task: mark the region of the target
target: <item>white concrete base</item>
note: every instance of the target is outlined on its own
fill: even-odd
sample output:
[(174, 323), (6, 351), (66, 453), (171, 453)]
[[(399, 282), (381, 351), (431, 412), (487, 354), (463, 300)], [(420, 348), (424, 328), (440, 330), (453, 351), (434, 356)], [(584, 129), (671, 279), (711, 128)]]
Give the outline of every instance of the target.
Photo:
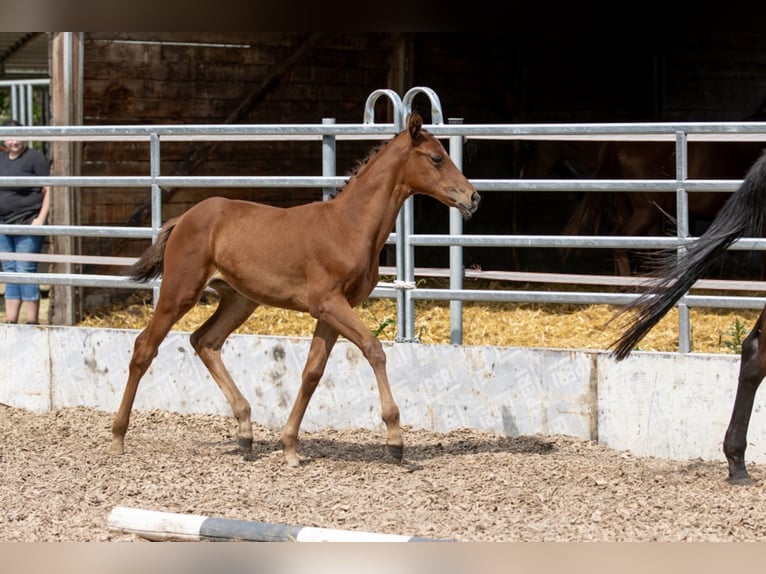
[[(615, 449), (664, 458), (722, 460), (721, 444), (733, 404), (740, 357), (733, 355), (672, 354), (637, 352), (620, 364), (602, 352), (538, 349), (385, 343), (392, 390), (401, 410), (402, 424), (443, 433), (456, 428), (479, 428), (508, 436), (563, 434), (599, 442)], [(114, 412), (120, 400), (137, 331), (47, 326), (0, 325), (0, 343), (5, 351), (6, 368), (0, 371), (0, 402), (38, 412), (79, 405)], [(259, 424), (277, 430), (285, 423), (308, 351), (309, 339), (236, 335), (227, 340), (223, 355), (228, 368), (252, 406), (252, 419)], [(229, 405), (188, 343), (188, 333), (172, 332), (163, 343), (158, 355), (139, 387), (134, 409), (232, 416)], [(342, 340), (336, 346), (301, 427), (305, 432), (329, 428), (366, 428), (383, 430), (377, 389), (371, 369), (357, 348)], [(748, 462), (766, 462), (766, 422), (757, 399), (749, 431)]]

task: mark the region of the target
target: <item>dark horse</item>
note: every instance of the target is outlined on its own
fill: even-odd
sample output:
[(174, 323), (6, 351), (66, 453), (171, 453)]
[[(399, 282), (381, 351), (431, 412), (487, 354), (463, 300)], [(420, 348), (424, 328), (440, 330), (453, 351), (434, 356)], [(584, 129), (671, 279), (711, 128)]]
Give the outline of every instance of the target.
[[(736, 240), (743, 237), (763, 237), (766, 233), (766, 155), (762, 155), (747, 173), (740, 188), (730, 196), (707, 230), (697, 239), (688, 245), (686, 253), (679, 257), (675, 250), (666, 250), (657, 256), (653, 273), (656, 277), (641, 296), (621, 310), (618, 314), (632, 313), (631, 324), (618, 340), (613, 343), (612, 355), (618, 360), (626, 358), (634, 347), (663, 317), (700, 277), (709, 272)], [(723, 444), (723, 450), (728, 461), (729, 481), (736, 484), (746, 484), (751, 482), (745, 463), (747, 432), (756, 392), (766, 373), (766, 307), (761, 313), (754, 327), (742, 344), (739, 378), (734, 407)]]
[(405, 200), (413, 194), (425, 194), (461, 211), (466, 220), (477, 210), (480, 196), (450, 158), (439, 140), (422, 128), (421, 116), (411, 113), (406, 129), (372, 154), (333, 200), (286, 208), (214, 197), (203, 201), (163, 226), (156, 241), (128, 271), (133, 280), (144, 281), (163, 275), (154, 316), (135, 341), (126, 387), (112, 426), (111, 453), (124, 454), (124, 439), (138, 385), (172, 326), (197, 303), (207, 285), (219, 292), (220, 302), (212, 316), (191, 335), (190, 342), (227, 399), (238, 422), (238, 446), (245, 453), (252, 451), (251, 407), (222, 363), (221, 350), (225, 340), (261, 304), (311, 313), (317, 321), (296, 399), (280, 436), (287, 465), (300, 465), (296, 447), (300, 424), (339, 335), (345, 337), (359, 348), (374, 371), (379, 391), (389, 453), (400, 462), (404, 453), (399, 410), (390, 390), (383, 347), (352, 309), (366, 299), (378, 282), (378, 258)]
[[(578, 235), (587, 229), (594, 233), (607, 233), (619, 236), (661, 235), (662, 222), (674, 221), (676, 214), (676, 194), (672, 192), (650, 192), (638, 191), (606, 194), (602, 192), (586, 193), (562, 231), (563, 235)], [(674, 179), (676, 175), (675, 142), (653, 142), (609, 141), (600, 150), (594, 177), (604, 179)], [(764, 142), (716, 142), (705, 141), (689, 143), (688, 179), (739, 179), (760, 155), (764, 147)], [(724, 192), (695, 192), (689, 194), (688, 209), (690, 217), (702, 221), (712, 221), (731, 194)], [(627, 249), (614, 249), (615, 274), (625, 276), (633, 274)]]
[[(594, 192), (585, 194), (562, 231), (562, 235), (578, 235), (587, 231), (620, 236), (638, 236), (652, 233), (661, 234), (662, 223), (673, 222), (676, 216), (676, 194), (672, 192), (639, 192)], [(674, 142), (607, 141), (599, 150), (594, 177), (599, 179), (676, 179), (676, 150)], [(740, 179), (763, 152), (764, 142), (724, 142), (702, 141), (688, 143), (687, 179)], [(724, 192), (693, 192), (688, 196), (688, 212), (691, 219), (708, 222), (714, 219), (731, 194)], [(627, 249), (614, 249), (615, 274), (625, 276), (633, 274)], [(766, 117), (766, 99), (765, 99), (742, 121), (763, 121)]]

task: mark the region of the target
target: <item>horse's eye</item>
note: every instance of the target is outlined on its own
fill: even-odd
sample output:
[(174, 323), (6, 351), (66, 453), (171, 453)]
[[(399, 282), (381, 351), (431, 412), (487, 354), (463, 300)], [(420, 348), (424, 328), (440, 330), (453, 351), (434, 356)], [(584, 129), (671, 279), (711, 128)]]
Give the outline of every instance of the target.
[(436, 165), (440, 165), (443, 161), (443, 157), (442, 156), (437, 154), (433, 154), (431, 157), (431, 161)]

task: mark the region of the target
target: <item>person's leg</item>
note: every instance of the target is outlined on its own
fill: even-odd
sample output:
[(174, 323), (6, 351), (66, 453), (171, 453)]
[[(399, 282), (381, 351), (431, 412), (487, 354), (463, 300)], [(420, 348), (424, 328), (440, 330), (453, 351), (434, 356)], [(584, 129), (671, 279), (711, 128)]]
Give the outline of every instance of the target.
[(39, 298), (35, 300), (27, 300), (23, 301), (25, 323), (30, 324), (39, 324), (39, 312), (40, 302)]
[[(14, 324), (18, 321), (18, 317), (21, 304), (21, 293), (18, 284), (6, 283), (4, 298), (6, 321)], [(0, 252), (12, 253), (16, 251), (16, 236), (0, 234)], [(10, 273), (16, 272), (16, 261), (3, 259), (1, 262), (3, 272)]]
[[(40, 292), (39, 285), (35, 284), (19, 284), (20, 298), (24, 312), (25, 323), (39, 324), (39, 304)], [(40, 252), (44, 238), (41, 236), (17, 236), (16, 247), (16, 253), (35, 254)], [(16, 261), (16, 271), (22, 273), (36, 273), (38, 266), (37, 261)]]
[(21, 305), (21, 299), (9, 299), (6, 294), (5, 301), (5, 307), (6, 323), (17, 323)]

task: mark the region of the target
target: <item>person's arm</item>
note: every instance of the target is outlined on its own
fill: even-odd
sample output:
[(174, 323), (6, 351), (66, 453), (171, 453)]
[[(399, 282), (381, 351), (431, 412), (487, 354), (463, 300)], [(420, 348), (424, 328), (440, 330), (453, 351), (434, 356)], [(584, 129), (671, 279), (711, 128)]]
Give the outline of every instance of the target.
[(50, 204), (50, 187), (46, 186), (42, 187), (43, 198), (40, 210), (37, 216), (32, 220), (31, 225), (44, 225), (48, 215)]
[[(50, 186), (42, 186), (41, 190), (43, 197), (40, 210), (36, 217), (32, 220), (31, 225), (44, 225), (48, 215), (50, 206)], [(36, 176), (46, 177), (50, 175), (50, 162), (41, 152), (37, 152), (36, 154), (34, 166), (34, 172)]]

